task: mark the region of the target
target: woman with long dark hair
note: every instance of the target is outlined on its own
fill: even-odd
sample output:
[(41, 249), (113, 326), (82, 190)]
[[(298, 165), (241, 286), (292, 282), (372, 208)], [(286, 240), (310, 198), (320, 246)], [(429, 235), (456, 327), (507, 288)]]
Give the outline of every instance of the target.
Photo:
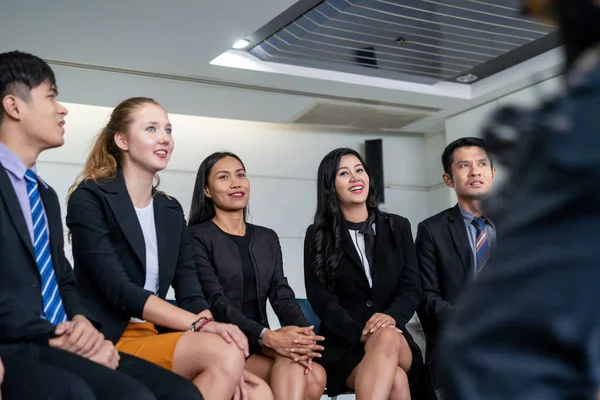
[(514, 106), (499, 110), (484, 132), (490, 151), (507, 169), (506, 183), (484, 204), (487, 216), (497, 221), (498, 244), (477, 284), (464, 298), (457, 311), (455, 323), (448, 328), (446, 343), (442, 345), (442, 357), (446, 364), (445, 372), (448, 376), (445, 398), (453, 400), (498, 400), (502, 399), (527, 400), (592, 399), (600, 386), (600, 319), (598, 315), (600, 271), (597, 264), (600, 257), (600, 123), (598, 117), (600, 106), (600, 2), (596, 0), (526, 0), (523, 9), (543, 20), (558, 25), (566, 56), (565, 92), (536, 109), (529, 110)]
[(327, 388), (330, 395), (340, 394), (348, 387), (354, 389), (358, 400), (364, 400), (435, 399), (435, 395), (419, 349), (405, 327), (413, 315), (421, 299), (421, 287), (413, 239), (409, 221), (404, 217), (379, 211), (374, 186), (363, 158), (353, 149), (341, 148), (332, 151), (323, 158), (318, 170), (317, 195), (317, 209), (313, 225), (308, 227), (305, 239), (304, 265), (307, 297), (322, 322), (319, 331), (325, 338), (323, 356), (320, 361), (327, 371)]
[[(216, 318), (237, 325), (248, 337), (251, 355), (246, 362), (246, 369), (269, 382), (275, 399), (319, 400), (325, 387), (325, 371), (320, 365), (311, 363), (314, 357), (320, 357), (318, 351), (323, 348), (317, 343), (324, 339), (316, 336), (299, 306), (283, 272), (282, 254), (278, 236), (273, 230), (246, 222), (247, 206), (250, 194), (250, 184), (243, 161), (236, 155), (228, 152), (218, 152), (207, 157), (199, 167), (193, 196), (189, 221), (189, 227), (195, 254), (199, 279)], [(277, 316), (285, 325), (282, 329), (270, 330), (265, 308), (268, 298)]]

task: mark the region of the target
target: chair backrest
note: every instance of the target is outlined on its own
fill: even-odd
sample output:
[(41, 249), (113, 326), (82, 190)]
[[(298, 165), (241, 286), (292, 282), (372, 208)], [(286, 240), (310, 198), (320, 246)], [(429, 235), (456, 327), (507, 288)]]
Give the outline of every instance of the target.
[(317, 332), (321, 322), (319, 318), (315, 313), (312, 308), (312, 307), (307, 299), (298, 298), (296, 299), (302, 310), (309, 322), (309, 324), (314, 326), (314, 331)]

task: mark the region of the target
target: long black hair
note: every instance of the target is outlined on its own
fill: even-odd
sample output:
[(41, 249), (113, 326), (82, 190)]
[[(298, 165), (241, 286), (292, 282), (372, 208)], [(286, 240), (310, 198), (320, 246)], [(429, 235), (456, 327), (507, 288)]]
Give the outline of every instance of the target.
[[(199, 168), (197, 174), (193, 194), (189, 218), (188, 225), (193, 225), (202, 223), (212, 219), (215, 215), (215, 208), (212, 199), (205, 196), (204, 190), (208, 183), (208, 179), (210, 172), (215, 164), (222, 159), (226, 157), (231, 157), (239, 161), (245, 171), (246, 169), (244, 163), (236, 154), (229, 152), (215, 152), (204, 159)], [(248, 206), (245, 207), (243, 217), (245, 222), (248, 212)]]
[[(339, 265), (342, 253), (342, 227), (344, 219), (335, 188), (335, 181), (341, 158), (346, 155), (353, 155), (357, 157), (370, 177), (369, 168), (359, 153), (352, 149), (346, 148), (338, 148), (327, 154), (321, 162), (318, 169), (317, 188), (317, 208), (314, 219), (314, 232), (311, 245), (315, 255), (311, 265), (317, 276), (329, 289), (333, 289), (336, 275), (336, 270)], [(367, 208), (370, 214), (378, 212), (377, 194), (373, 180), (370, 179), (368, 196), (366, 202)]]

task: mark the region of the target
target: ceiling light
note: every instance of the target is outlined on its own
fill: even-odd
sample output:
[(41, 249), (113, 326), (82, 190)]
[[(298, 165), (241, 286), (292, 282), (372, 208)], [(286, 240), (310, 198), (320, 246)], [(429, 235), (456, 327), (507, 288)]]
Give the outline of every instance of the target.
[(249, 41), (245, 39), (241, 39), (234, 43), (233, 46), (234, 49), (243, 49), (250, 45), (250, 41)]
[(477, 80), (479, 76), (472, 74), (469, 73), (469, 74), (462, 75), (456, 78), (456, 81), (462, 83), (471, 83)]

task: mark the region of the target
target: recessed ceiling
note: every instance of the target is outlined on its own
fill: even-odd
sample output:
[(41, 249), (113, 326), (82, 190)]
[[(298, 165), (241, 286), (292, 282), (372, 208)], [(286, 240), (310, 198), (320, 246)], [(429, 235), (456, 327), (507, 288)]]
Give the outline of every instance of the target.
[(373, 131), (399, 131), (410, 124), (432, 115), (439, 109), (416, 107), (377, 107), (365, 105), (336, 104), (330, 103), (318, 102), (292, 122), (303, 124), (326, 126), (345, 127)]
[(520, 0), (328, 0), (322, 1), (302, 0), (263, 27), (252, 36), (254, 46), (248, 51), (254, 56), (265, 61), (420, 83), (431, 84), (446, 80), (471, 83), (510, 67), (558, 46), (557, 36), (553, 28), (522, 16), (518, 8)]

